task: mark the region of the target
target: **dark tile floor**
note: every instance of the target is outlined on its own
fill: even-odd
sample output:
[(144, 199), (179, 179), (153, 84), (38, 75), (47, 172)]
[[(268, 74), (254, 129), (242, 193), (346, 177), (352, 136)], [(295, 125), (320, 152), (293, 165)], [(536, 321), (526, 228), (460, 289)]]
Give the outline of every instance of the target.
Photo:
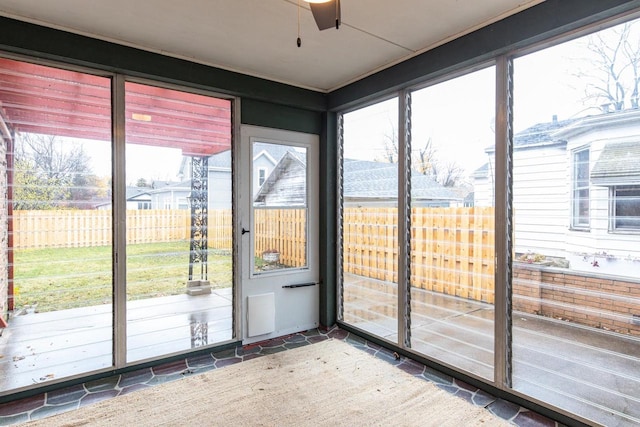
[(9, 425), (42, 418), (59, 413), (76, 409), (100, 401), (192, 375), (252, 359), (258, 357), (316, 343), (330, 338), (343, 340), (354, 346), (394, 365), (399, 369), (432, 383), (445, 390), (478, 406), (482, 406), (494, 414), (520, 427), (559, 426), (555, 421), (503, 400), (494, 397), (465, 383), (452, 378), (410, 359), (402, 358), (396, 360), (392, 352), (344, 330), (336, 327), (326, 331), (316, 329), (284, 337), (253, 345), (192, 357), (186, 359), (82, 384), (7, 403), (0, 404), (0, 425)]

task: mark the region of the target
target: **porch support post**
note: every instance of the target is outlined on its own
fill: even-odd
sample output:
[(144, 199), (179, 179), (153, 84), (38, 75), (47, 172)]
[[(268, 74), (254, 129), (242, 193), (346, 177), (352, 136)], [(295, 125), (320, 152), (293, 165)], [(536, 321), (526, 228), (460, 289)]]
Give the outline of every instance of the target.
[(2, 316), (6, 316), (5, 320), (8, 320), (9, 315), (14, 309), (14, 279), (13, 220), (13, 195), (15, 132), (8, 125), (4, 118), (0, 113), (0, 132), (3, 141), (5, 156), (5, 165), (6, 193), (5, 197), (6, 209), (7, 231), (7, 245), (2, 249), (6, 251), (7, 261), (6, 293), (1, 296), (7, 300), (2, 302), (3, 309), (0, 313), (0, 323), (2, 320)]
[(192, 171), (190, 201), (190, 254), (188, 280), (194, 280), (194, 265), (200, 270), (195, 272), (197, 277), (195, 280), (207, 280), (208, 232), (208, 157), (204, 156), (200, 157), (193, 156), (192, 159)]

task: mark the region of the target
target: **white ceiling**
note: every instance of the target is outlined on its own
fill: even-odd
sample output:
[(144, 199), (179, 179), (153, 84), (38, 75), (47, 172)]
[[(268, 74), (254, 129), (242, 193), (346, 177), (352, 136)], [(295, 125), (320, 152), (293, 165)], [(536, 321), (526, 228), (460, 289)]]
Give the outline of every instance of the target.
[(0, 0), (0, 15), (19, 19), (198, 62), (315, 90), (330, 91), (510, 15), (542, 2), (536, 0), (342, 0), (342, 25), (340, 29), (318, 30), (307, 3), (300, 1), (300, 28), (302, 47), (296, 47), (298, 20), (298, 0)]

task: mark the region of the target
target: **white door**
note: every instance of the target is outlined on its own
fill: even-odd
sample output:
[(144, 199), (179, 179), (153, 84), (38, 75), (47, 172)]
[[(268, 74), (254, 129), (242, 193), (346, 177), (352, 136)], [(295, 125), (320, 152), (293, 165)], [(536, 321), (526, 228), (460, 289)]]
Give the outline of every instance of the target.
[(319, 315), (318, 214), (318, 151), (319, 137), (315, 135), (242, 125), (239, 152), (238, 204), (239, 216), (238, 226), (241, 280), (241, 317), (243, 344), (251, 343), (317, 327)]

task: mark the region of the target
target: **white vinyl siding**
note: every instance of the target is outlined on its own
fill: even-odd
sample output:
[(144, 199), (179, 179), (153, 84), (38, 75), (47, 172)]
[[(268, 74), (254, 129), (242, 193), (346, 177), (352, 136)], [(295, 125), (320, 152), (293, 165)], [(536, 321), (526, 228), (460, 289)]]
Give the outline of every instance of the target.
[(566, 154), (564, 145), (544, 149), (530, 150), (519, 150), (514, 153), (514, 162), (518, 168), (518, 173), (514, 175), (514, 210), (516, 214), (515, 232), (517, 245), (515, 249), (517, 253), (524, 253), (528, 252), (543, 253), (553, 256), (561, 256), (564, 249), (564, 242), (568, 215)]

